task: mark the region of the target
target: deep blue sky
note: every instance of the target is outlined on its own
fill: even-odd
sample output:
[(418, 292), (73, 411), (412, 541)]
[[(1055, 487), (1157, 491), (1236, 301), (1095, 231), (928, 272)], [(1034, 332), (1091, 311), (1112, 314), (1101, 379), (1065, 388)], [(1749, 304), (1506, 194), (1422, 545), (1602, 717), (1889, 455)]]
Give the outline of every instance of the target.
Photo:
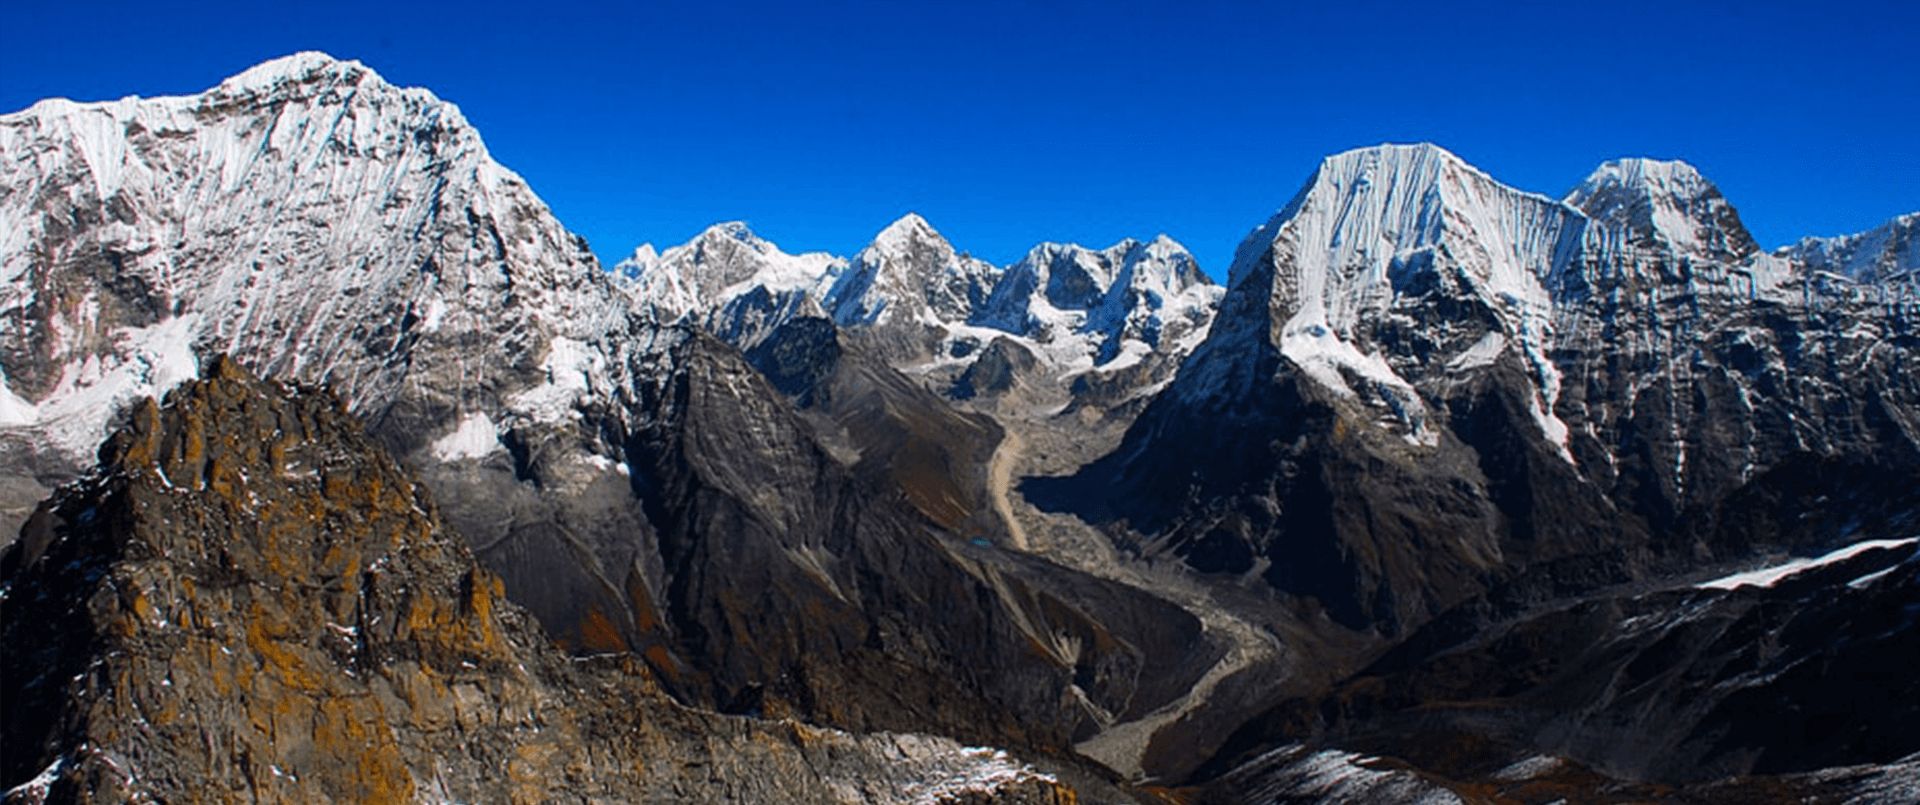
[(1164, 232), (1186, 243), (1218, 277), (1240, 237), (1286, 202), (1324, 154), (1385, 141), (1434, 140), (1513, 185), (1558, 196), (1605, 158), (1628, 155), (1687, 158), (1720, 184), (1764, 245), (1859, 230), (1920, 206), (1920, 3), (1606, 2), (1368, 4), (1345, 2), (1298, 9), (1215, 2), (746, 3), (718, 0), (614, 6), (478, 1), (431, 9), (404, 2), (90, 3), (23, 0), (10, 4), (0, 28), (0, 110), (17, 110), (46, 95), (88, 99), (198, 91), (263, 59), (309, 48), (364, 61), (396, 84), (425, 86), (461, 106), (501, 161), (517, 171), (605, 258), (616, 259), (642, 241), (678, 243), (713, 221), (741, 218), (789, 250), (853, 251), (903, 211), (920, 211), (964, 250), (1004, 263), (1047, 238), (1098, 244)]

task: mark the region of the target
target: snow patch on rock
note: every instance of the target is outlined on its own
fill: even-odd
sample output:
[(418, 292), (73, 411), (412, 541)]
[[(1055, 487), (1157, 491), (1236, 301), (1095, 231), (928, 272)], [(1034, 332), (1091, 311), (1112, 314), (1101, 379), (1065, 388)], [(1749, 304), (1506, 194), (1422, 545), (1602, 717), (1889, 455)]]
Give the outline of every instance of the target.
[(1798, 558), (1779, 564), (1734, 574), (1697, 584), (1698, 589), (1731, 590), (1742, 587), (1772, 587), (1784, 580), (1813, 569), (1841, 562), (1872, 550), (1901, 548), (1920, 542), (1920, 536), (1915, 538), (1871, 540), (1859, 542), (1817, 557)]
[(453, 431), (433, 443), (431, 449), (436, 457), (446, 462), (479, 459), (505, 450), (500, 442), (496, 425), (485, 413), (473, 412), (462, 417)]

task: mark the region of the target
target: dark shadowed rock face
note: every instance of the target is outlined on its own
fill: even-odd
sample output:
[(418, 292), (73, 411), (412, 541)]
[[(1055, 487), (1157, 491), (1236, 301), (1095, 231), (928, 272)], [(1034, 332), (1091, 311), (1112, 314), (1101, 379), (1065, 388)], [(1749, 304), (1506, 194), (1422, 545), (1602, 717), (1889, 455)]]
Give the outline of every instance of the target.
[[(947, 533), (920, 511), (901, 485), (863, 480), (861, 465), (846, 466), (823, 450), (803, 421), (738, 354), (712, 338), (701, 337), (677, 361), (685, 370), (669, 389), (672, 416), (633, 436), (625, 448), (646, 517), (656, 526), (663, 580), (651, 605), (660, 623), (642, 639), (664, 641), (661, 655), (649, 654), (669, 688), (730, 708), (787, 710), (853, 729), (890, 729), (908, 724), (997, 745), (1060, 751), (1095, 723), (1081, 695), (1103, 707), (1145, 713), (1173, 698), (1205, 668), (1195, 663), (1218, 652), (1193, 616), (1149, 594)], [(869, 392), (856, 381), (846, 388), (832, 383), (820, 393)], [(876, 426), (865, 438), (885, 437), (886, 430)]]
[(560, 795), (623, 800), (1070, 802), (1073, 793), (1005, 755), (911, 734), (858, 736), (792, 724), (694, 713), (661, 696), (644, 669), (627, 661), (579, 662), (562, 655), (442, 525), (430, 496), (369, 441), (332, 398), (261, 383), (223, 359), (160, 406), (147, 400), (101, 450), (99, 469), (42, 506), (0, 562), (1, 689), (7, 709), (3, 778), (9, 802), (220, 799), (544, 801)]
[(1607, 801), (1660, 796), (1663, 789), (1707, 801), (1772, 790), (1764, 799), (1846, 798), (1870, 778), (1886, 792), (1919, 790), (1920, 736), (1910, 726), (1920, 714), (1920, 686), (1904, 670), (1917, 661), (1913, 604), (1920, 591), (1914, 539), (1888, 541), (1799, 573), (1677, 584), (1649, 592), (1621, 592), (1542, 609), (1519, 619), (1501, 618), (1493, 606), (1464, 607), (1439, 618), (1362, 671), (1325, 693), (1288, 701), (1240, 730), (1209, 772), (1222, 795), (1237, 796), (1299, 775), (1299, 758), (1273, 754), (1275, 746), (1328, 746), (1380, 756), (1428, 776), (1467, 784), (1461, 791), (1579, 783), (1609, 794)]
[(825, 318), (807, 317), (785, 323), (745, 355), (749, 363), (798, 404), (825, 444), (844, 450), (856, 473), (873, 479), (879, 488), (897, 487), (918, 510), (946, 529), (981, 536), (1005, 530), (991, 510), (985, 487), (987, 465), (1003, 431), (988, 417), (959, 412), (944, 399), (918, 385), (845, 340), (838, 328)]
[(1032, 382), (1040, 368), (1032, 352), (1011, 339), (995, 338), (982, 348), (978, 357), (955, 380), (949, 392), (954, 399), (961, 400), (998, 397), (1012, 391), (1024, 383)]

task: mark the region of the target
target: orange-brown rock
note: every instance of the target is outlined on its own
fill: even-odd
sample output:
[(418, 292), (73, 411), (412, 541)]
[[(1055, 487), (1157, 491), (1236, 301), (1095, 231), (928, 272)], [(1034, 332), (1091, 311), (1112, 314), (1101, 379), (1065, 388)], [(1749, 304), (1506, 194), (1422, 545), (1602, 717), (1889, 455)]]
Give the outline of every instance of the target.
[(1071, 802), (1071, 791), (1020, 761), (939, 738), (885, 734), (867, 736), (687, 710), (659, 694), (641, 662), (625, 656), (582, 661), (561, 654), (439, 520), (434, 503), (329, 397), (262, 383), (222, 358), (162, 405), (143, 403), (102, 449), (99, 470), (47, 501), (0, 563), (0, 642), (4, 642), (4, 781), (7, 801), (482, 801), (617, 800)]

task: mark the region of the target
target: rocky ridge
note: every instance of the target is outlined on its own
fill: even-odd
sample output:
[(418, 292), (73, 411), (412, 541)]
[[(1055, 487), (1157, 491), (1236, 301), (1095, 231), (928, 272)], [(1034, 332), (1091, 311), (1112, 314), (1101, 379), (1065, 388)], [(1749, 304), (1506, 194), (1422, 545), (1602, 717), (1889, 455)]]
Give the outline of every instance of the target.
[[(1652, 590), (1610, 592), (1511, 619), (1484, 605), (1450, 613), (1324, 694), (1288, 701), (1239, 731), (1218, 763), (1223, 769), (1212, 795), (1236, 802), (1268, 787), (1314, 780), (1421, 782), (1430, 789), (1490, 793), (1529, 801), (1574, 793), (1598, 801), (1874, 801), (1909, 798), (1920, 789), (1920, 742), (1909, 727), (1919, 700), (1915, 686), (1897, 672), (1912, 651), (1916, 539), (1867, 541), (1818, 558), (1780, 561), (1718, 578), (1677, 581)], [(1372, 770), (1312, 777), (1310, 744), (1372, 755)], [(1910, 515), (1900, 526), (1909, 533), (1919, 526)]]
[(632, 658), (574, 659), (561, 654), (440, 520), (433, 498), (367, 438), (334, 397), (262, 383), (223, 358), (161, 405), (145, 400), (101, 450), (101, 465), (35, 511), (23, 537), (0, 558), (0, 641), (15, 648), (4, 661), (7, 802), (213, 799), (543, 801), (562, 795), (589, 799), (836, 802), (1072, 802), (1072, 790), (1006, 754), (917, 735), (854, 735), (797, 724), (698, 713), (671, 702)]
[[(1887, 302), (1910, 297), (1915, 269), (1920, 267), (1920, 212), (1900, 216), (1868, 232), (1829, 238), (1810, 237), (1777, 251), (1776, 255), (1804, 264), (1811, 270), (1831, 274), (1874, 290)], [(1892, 300), (1884, 299), (1889, 292), (1894, 296)]]

